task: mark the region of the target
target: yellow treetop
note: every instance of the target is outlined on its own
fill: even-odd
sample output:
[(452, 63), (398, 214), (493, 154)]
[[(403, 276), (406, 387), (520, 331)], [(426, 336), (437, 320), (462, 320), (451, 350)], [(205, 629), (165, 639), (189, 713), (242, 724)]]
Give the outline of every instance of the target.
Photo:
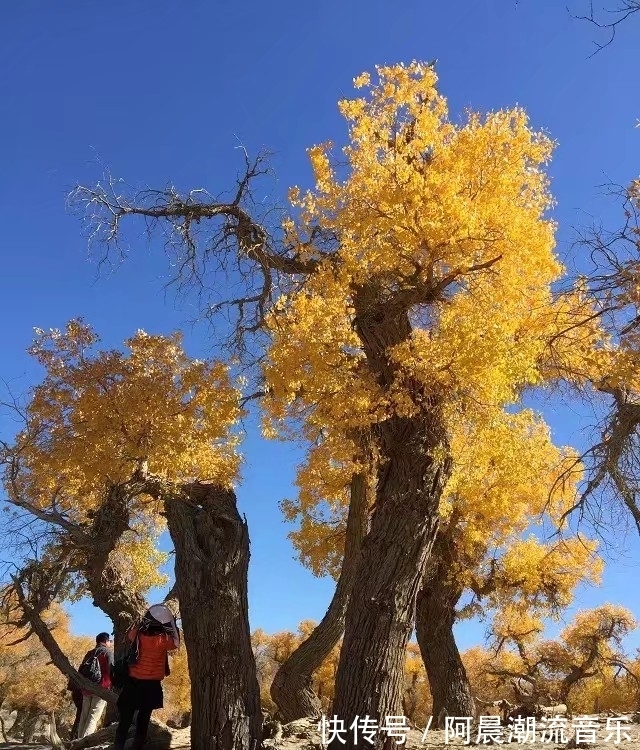
[[(498, 679), (526, 675), (534, 681), (538, 688), (549, 690), (565, 702), (576, 685), (587, 679), (594, 677), (606, 678), (611, 675), (611, 668), (627, 668), (630, 662), (623, 651), (623, 638), (637, 626), (631, 613), (620, 605), (604, 604), (592, 610), (579, 612), (558, 638), (545, 641), (539, 640), (543, 629), (538, 617), (523, 613), (517, 608), (507, 609), (498, 616), (493, 624), (492, 631), (498, 647), (486, 665), (487, 671), (493, 673)], [(517, 652), (501, 648), (507, 644), (516, 646)]]
[[(426, 407), (425, 394), (436, 392), (448, 402), (451, 425), (460, 420), (460, 410), (480, 410), (516, 401), (524, 387), (540, 384), (550, 376), (549, 343), (566, 329), (565, 301), (556, 303), (550, 287), (564, 272), (554, 253), (554, 225), (545, 215), (552, 203), (544, 168), (553, 148), (548, 137), (531, 129), (526, 114), (519, 108), (482, 115), (470, 112), (460, 124), (450, 121), (445, 98), (436, 89), (436, 74), (430, 66), (416, 63), (378, 68), (375, 85), (363, 74), (355, 84), (368, 90), (365, 96), (340, 102), (340, 109), (349, 126), (349, 143), (343, 150), (342, 162), (331, 155), (331, 143), (310, 149), (316, 188), (305, 193), (294, 188), (290, 198), (299, 215), (284, 224), (288, 240), (302, 254), (321, 258), (319, 268), (299, 287), (282, 297), (268, 320), (274, 338), (265, 371), (270, 390), (269, 412), (277, 427), (286, 416), (305, 416), (307, 425), (342, 425), (345, 434), (374, 424), (393, 412), (409, 416)], [(395, 382), (383, 392), (372, 376), (354, 322), (357, 306), (373, 299), (411, 311), (412, 333), (387, 354), (395, 366)], [(319, 232), (332, 250), (324, 255), (312, 243)], [(599, 330), (592, 331), (590, 347), (596, 344)], [(583, 305), (581, 320), (591, 311)]]
[[(352, 435), (364, 434), (394, 413), (409, 417), (432, 408), (431, 394), (443, 405), (454, 469), (441, 509), (445, 518), (457, 503), (468, 548), (492, 535), (495, 543), (521, 530), (549, 499), (548, 491), (576, 456), (555, 449), (541, 420), (529, 412), (509, 416), (504, 407), (518, 403), (524, 390), (571, 377), (585, 380), (610, 352), (586, 290), (579, 285), (557, 297), (551, 288), (564, 271), (554, 252), (554, 226), (546, 214), (552, 203), (544, 168), (553, 148), (549, 137), (530, 128), (526, 114), (519, 108), (487, 114), (468, 113), (459, 123), (449, 119), (445, 98), (438, 92), (432, 67), (414, 63), (378, 68), (375, 83), (365, 74), (354, 82), (366, 95), (339, 103), (349, 129), (349, 141), (342, 154), (333, 156), (331, 143), (309, 150), (315, 181), (313, 190), (290, 192), (295, 215), (285, 222), (287, 244), (319, 265), (306, 279), (280, 298), (267, 320), (273, 340), (263, 369), (270, 393), (265, 402), (267, 431), (275, 435), (294, 417), (313, 448), (299, 474), (300, 497), (284, 506), (286, 517), (302, 521), (293, 538), (305, 561), (316, 573), (336, 572), (341, 546), (346, 484), (362, 457)], [(409, 313), (410, 333), (385, 352), (394, 380), (383, 387), (370, 365), (359, 331), (359, 317), (386, 305)], [(558, 485), (549, 510), (567, 509), (574, 496), (580, 465), (565, 487)]]
[[(80, 320), (71, 320), (64, 330), (38, 331), (30, 352), (45, 369), (45, 378), (33, 390), (25, 412), (25, 426), (15, 439), (14, 458), (3, 475), (6, 487), (17, 504), (53, 516), (63, 529), (68, 522), (77, 529), (94, 522), (111, 489), (147, 472), (170, 481), (211, 481), (228, 486), (236, 478), (240, 461), (233, 427), (241, 415), (240, 394), (231, 382), (226, 366), (218, 362), (203, 362), (190, 359), (183, 350), (180, 335), (158, 336), (139, 331), (125, 342), (125, 351), (99, 349), (96, 333)], [(129, 518), (128, 527), (111, 553), (111, 561), (121, 573), (123, 582), (139, 593), (167, 582), (158, 569), (167, 559), (154, 546), (165, 525), (157, 502), (146, 495), (127, 496)], [(74, 548), (73, 532), (60, 538), (60, 546)], [(74, 595), (85, 593), (81, 581)]]
[(566, 648), (568, 657), (575, 662), (584, 662), (595, 650), (598, 659), (604, 662), (614, 657), (622, 647), (622, 641), (626, 635), (636, 628), (638, 624), (630, 611), (622, 606), (608, 603), (591, 610), (581, 611), (575, 617), (573, 621), (561, 634), (561, 639)]
[(156, 475), (177, 481), (195, 478), (229, 484), (236, 476), (239, 460), (230, 430), (240, 415), (239, 393), (231, 384), (226, 367), (218, 362), (207, 363), (189, 359), (182, 348), (180, 335), (155, 336), (139, 331), (124, 343), (129, 352), (95, 350), (98, 338), (89, 326), (78, 320), (69, 322), (65, 331), (39, 331), (30, 352), (45, 367), (46, 377), (34, 390), (27, 411), (27, 426), (17, 441), (22, 444), (20, 491), (33, 502), (49, 504), (55, 495), (60, 509), (78, 518), (98, 505), (105, 485), (125, 482), (142, 466)]

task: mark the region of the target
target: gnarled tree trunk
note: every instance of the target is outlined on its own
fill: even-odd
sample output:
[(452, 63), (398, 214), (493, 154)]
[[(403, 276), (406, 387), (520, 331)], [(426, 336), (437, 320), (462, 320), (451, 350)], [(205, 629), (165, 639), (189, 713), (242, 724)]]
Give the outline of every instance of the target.
[(89, 534), (89, 541), (85, 549), (85, 560), (82, 571), (87, 583), (94, 605), (102, 610), (112, 621), (114, 628), (114, 641), (116, 656), (120, 654), (125, 644), (124, 636), (129, 627), (143, 614), (147, 607), (145, 598), (125, 585), (122, 579), (122, 571), (111, 561), (111, 554), (116, 547), (124, 533), (129, 529), (132, 490), (128, 483), (121, 485), (113, 485), (106, 491), (104, 501), (95, 513)]
[[(92, 597), (93, 605), (101, 609), (110, 619), (113, 624), (114, 646), (114, 655), (116, 659), (123, 655), (127, 645), (126, 632), (137, 621), (147, 608), (147, 602), (143, 596), (126, 585), (123, 580), (123, 571), (114, 562), (111, 554), (115, 549), (124, 533), (129, 529), (131, 497), (131, 485), (127, 483), (122, 485), (113, 485), (106, 490), (104, 501), (95, 513), (90, 531), (90, 543), (86, 546), (83, 573)], [(117, 720), (118, 716), (117, 707), (112, 703), (107, 703), (105, 721), (109, 724)]]
[(192, 709), (191, 750), (253, 750), (260, 744), (262, 719), (255, 661), (251, 646), (248, 615), (247, 580), (249, 556), (249, 539), (247, 526), (238, 513), (235, 496), (232, 491), (214, 485), (195, 482), (182, 487), (182, 496), (165, 496), (165, 509), (169, 531), (175, 548), (175, 574), (180, 596), (180, 608), (190, 676)]
[(362, 540), (366, 532), (368, 513), (367, 490), (367, 477), (363, 474), (357, 474), (352, 477), (350, 492), (350, 501), (346, 525), (343, 561), (340, 574), (332, 600), (324, 617), (308, 638), (302, 643), (278, 669), (270, 688), (271, 696), (278, 708), (280, 720), (285, 723), (304, 717), (319, 718), (322, 710), (320, 700), (312, 688), (312, 675), (329, 655), (338, 642), (343, 632), (347, 605), (352, 587), (358, 562)]
[(475, 707), (467, 675), (458, 650), (453, 633), (456, 605), (462, 594), (462, 587), (451, 577), (453, 542), (446, 529), (438, 534), (432, 553), (429, 567), (422, 588), (418, 594), (416, 608), (416, 635), (429, 681), (433, 701), (432, 716), (438, 718), (445, 714), (451, 716), (474, 717)]
[[(362, 552), (347, 610), (344, 637), (336, 678), (336, 692), (332, 712), (349, 727), (356, 717), (368, 716), (383, 724), (386, 716), (400, 716), (406, 647), (414, 625), (416, 600), (438, 527), (438, 505), (451, 466), (437, 395), (425, 392), (424, 386), (416, 381), (414, 385), (416, 398), (423, 403), (417, 416), (404, 416), (394, 413), (376, 427), (375, 434), (380, 458), (375, 503), (370, 529), (362, 545)], [(370, 369), (376, 374), (379, 385), (386, 391), (392, 391), (400, 374), (391, 356), (391, 348), (410, 338), (411, 328), (406, 308), (394, 307), (393, 300), (380, 304), (355, 294), (356, 326)], [(331, 749), (357, 747), (358, 737), (347, 731), (344, 745), (335, 738)], [(396, 740), (380, 731), (375, 737), (375, 747), (393, 748)]]

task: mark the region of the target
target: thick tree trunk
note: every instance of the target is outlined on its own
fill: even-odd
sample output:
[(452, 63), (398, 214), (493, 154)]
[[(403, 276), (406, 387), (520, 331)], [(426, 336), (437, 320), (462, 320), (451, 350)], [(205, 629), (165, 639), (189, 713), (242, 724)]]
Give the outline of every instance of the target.
[[(445, 472), (429, 458), (414, 464), (422, 453), (422, 440), (419, 448), (410, 428), (398, 433), (397, 455), (391, 455), (383, 482), (384, 502), (376, 506), (371, 522), (371, 529), (363, 544), (362, 558), (348, 606), (344, 638), (337, 673), (333, 713), (349, 727), (356, 716), (374, 718), (382, 725), (386, 716), (400, 716), (406, 647), (414, 625), (416, 599), (438, 524), (437, 502), (441, 492)], [(392, 746), (396, 740), (377, 733), (376, 746)], [(345, 748), (356, 747), (353, 732), (347, 734)]]
[[(423, 385), (417, 382), (404, 387), (412, 386), (421, 405), (416, 415), (406, 416), (394, 413), (378, 425), (375, 433), (379, 456), (375, 506), (369, 531), (362, 545), (362, 553), (347, 611), (344, 637), (337, 673), (333, 713), (349, 727), (356, 717), (370, 717), (382, 725), (386, 717), (400, 715), (406, 646), (414, 625), (416, 598), (438, 528), (438, 505), (450, 468), (438, 397), (426, 392)], [(393, 299), (380, 303), (378, 290), (368, 287), (355, 293), (354, 302), (357, 313), (355, 323), (370, 368), (384, 391), (395, 389), (400, 372), (390, 353), (393, 348), (411, 337), (411, 327), (406, 307), (394, 305)], [(346, 732), (345, 745), (334, 739), (332, 747), (355, 748), (359, 737), (353, 732)], [(376, 747), (392, 747), (395, 739), (379, 732), (375, 739)]]
[[(111, 554), (118, 544), (123, 534), (128, 530), (130, 521), (131, 489), (129, 485), (115, 485), (106, 490), (104, 502), (95, 513), (90, 533), (91, 543), (85, 550), (85, 560), (83, 571), (92, 599), (93, 605), (101, 609), (109, 618), (113, 624), (114, 654), (115, 659), (121, 658), (127, 647), (126, 632), (142, 615), (148, 607), (144, 596), (125, 585), (123, 578), (124, 571), (113, 560)], [(108, 703), (105, 713), (105, 721), (107, 725), (119, 719), (116, 704)]]
[(559, 691), (559, 695), (560, 703), (570, 706), (569, 696), (571, 691), (576, 684), (587, 677), (594, 676), (595, 673), (588, 672), (584, 673), (578, 668), (573, 668), (571, 672), (564, 678), (560, 684)]
[(559, 692), (560, 702), (566, 704), (570, 709), (569, 695), (574, 686), (581, 681), (594, 676), (598, 673), (597, 669), (592, 668), (597, 659), (599, 654), (597, 643), (593, 643), (588, 655), (581, 665), (572, 665), (569, 672), (562, 681), (559, 688)]
[(332, 600), (324, 617), (308, 638), (302, 643), (278, 669), (270, 688), (271, 696), (278, 708), (280, 720), (285, 723), (304, 717), (320, 718), (322, 710), (320, 699), (312, 689), (312, 676), (335, 647), (343, 633), (347, 605), (351, 591), (359, 558), (361, 544), (365, 534), (368, 520), (367, 477), (363, 473), (352, 476), (350, 492), (350, 501), (346, 525), (343, 561), (340, 574)]
[(234, 492), (216, 486), (196, 483), (183, 486), (183, 496), (165, 497), (165, 509), (169, 530), (175, 549), (175, 569), (191, 684), (192, 722), (191, 727), (191, 750), (254, 750), (260, 744), (262, 719), (255, 661), (251, 646), (248, 615), (247, 579), (249, 556), (249, 539), (247, 526), (238, 513)]
[[(406, 416), (394, 413), (376, 427), (376, 441), (380, 457), (374, 510), (369, 531), (362, 545), (362, 552), (347, 610), (344, 638), (337, 673), (333, 714), (349, 727), (356, 717), (370, 717), (383, 725), (387, 716), (400, 716), (406, 647), (414, 625), (416, 600), (437, 531), (439, 501), (450, 470), (446, 439), (437, 395), (426, 391), (423, 383), (407, 383), (406, 373), (400, 373), (391, 355), (392, 348), (410, 338), (411, 327), (405, 306), (394, 305), (394, 300), (374, 303), (375, 290), (365, 289), (355, 295), (356, 318), (354, 322), (370, 367), (382, 389), (390, 392), (398, 385), (397, 378), (404, 378), (403, 388), (414, 392), (419, 411), (416, 415)], [(333, 739), (332, 750), (355, 748), (361, 738), (349, 730), (343, 738), (346, 744)], [(375, 748), (395, 747), (395, 739), (379, 731), (375, 736)]]
[(432, 553), (430, 565), (423, 586), (418, 595), (416, 609), (416, 635), (428, 677), (433, 701), (432, 716), (437, 718), (445, 714), (451, 716), (474, 717), (475, 706), (466, 672), (457, 647), (453, 633), (456, 605), (462, 594), (462, 588), (452, 577), (452, 564), (453, 543), (446, 530), (438, 534)]

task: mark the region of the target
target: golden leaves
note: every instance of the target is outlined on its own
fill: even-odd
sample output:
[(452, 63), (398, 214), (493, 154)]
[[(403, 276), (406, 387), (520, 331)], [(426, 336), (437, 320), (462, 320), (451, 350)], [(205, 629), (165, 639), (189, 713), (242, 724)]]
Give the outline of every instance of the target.
[[(64, 710), (69, 702), (68, 693), (63, 692), (68, 679), (52, 664), (49, 655), (36, 636), (32, 635), (20, 643), (14, 643), (27, 634), (24, 628), (18, 629), (0, 622), (0, 682), (2, 686), (3, 700), (14, 709), (32, 711), (36, 714), (45, 712)], [(72, 663), (78, 666), (84, 654), (96, 641), (92, 638), (79, 637), (71, 634), (69, 630), (69, 618), (59, 605), (55, 604), (43, 613), (43, 618), (50, 629), (54, 631), (57, 642)]]
[[(340, 102), (340, 110), (349, 125), (349, 142), (343, 150), (346, 164), (331, 157), (331, 144), (318, 145), (308, 151), (315, 175), (315, 189), (303, 193), (296, 187), (289, 196), (300, 216), (284, 223), (291, 245), (301, 247), (317, 226), (335, 235), (335, 244), (324, 262), (305, 283), (282, 298), (267, 322), (273, 337), (264, 373), (271, 391), (266, 408), (274, 421), (266, 427), (274, 435), (287, 417), (312, 418), (319, 424), (343, 423), (346, 430), (371, 426), (394, 412), (408, 417), (429, 406), (422, 396), (435, 390), (457, 406), (472, 410), (479, 403), (499, 407), (517, 400), (523, 388), (540, 385), (549, 374), (544, 355), (563, 322), (550, 312), (554, 304), (551, 288), (564, 271), (554, 253), (554, 225), (545, 215), (552, 203), (544, 168), (554, 145), (544, 134), (531, 130), (526, 114), (519, 107), (482, 116), (471, 111), (459, 125), (449, 121), (446, 99), (436, 89), (437, 77), (432, 67), (416, 61), (408, 65), (379, 66), (375, 83), (367, 73), (357, 78), (354, 85), (365, 90), (362, 97)], [(411, 298), (411, 338), (388, 352), (397, 372), (397, 382), (383, 392), (372, 376), (355, 325), (354, 293), (359, 288), (375, 288), (380, 299)], [(439, 289), (430, 299), (428, 291)]]
[(218, 362), (206, 363), (188, 359), (182, 348), (180, 335), (152, 336), (141, 331), (125, 342), (129, 354), (113, 350), (94, 352), (92, 348), (98, 339), (81, 321), (71, 321), (64, 332), (39, 333), (31, 351), (46, 368), (46, 378), (34, 390), (27, 411), (28, 424), (19, 439), (22, 443), (23, 490), (36, 502), (40, 496), (47, 501), (56, 492), (71, 514), (96, 506), (106, 483), (120, 483), (129, 479), (143, 462), (151, 472), (173, 480), (195, 478), (230, 483), (236, 475), (239, 462), (231, 429), (241, 414), (238, 391), (231, 384), (225, 366)]

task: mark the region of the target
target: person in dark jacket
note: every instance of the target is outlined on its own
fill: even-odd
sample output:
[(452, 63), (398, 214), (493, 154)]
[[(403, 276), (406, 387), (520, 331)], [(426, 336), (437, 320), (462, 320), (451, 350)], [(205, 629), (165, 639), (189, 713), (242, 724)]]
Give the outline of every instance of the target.
[(116, 732), (114, 750), (123, 750), (134, 715), (137, 710), (135, 735), (131, 750), (141, 750), (146, 739), (152, 711), (163, 707), (162, 679), (169, 674), (168, 653), (178, 648), (180, 643), (179, 634), (175, 621), (169, 609), (163, 605), (154, 605), (145, 614), (141, 623), (127, 632), (127, 638), (130, 644), (128, 674), (117, 702), (119, 714), (119, 722)]
[[(83, 701), (78, 734), (78, 738), (83, 738), (95, 731), (106, 707), (106, 701), (89, 691), (82, 690)], [(111, 669), (113, 665), (113, 652), (111, 648), (112, 642), (110, 634), (105, 631), (96, 636), (96, 645), (95, 650), (100, 666), (101, 678), (98, 684), (105, 689), (111, 689)]]

